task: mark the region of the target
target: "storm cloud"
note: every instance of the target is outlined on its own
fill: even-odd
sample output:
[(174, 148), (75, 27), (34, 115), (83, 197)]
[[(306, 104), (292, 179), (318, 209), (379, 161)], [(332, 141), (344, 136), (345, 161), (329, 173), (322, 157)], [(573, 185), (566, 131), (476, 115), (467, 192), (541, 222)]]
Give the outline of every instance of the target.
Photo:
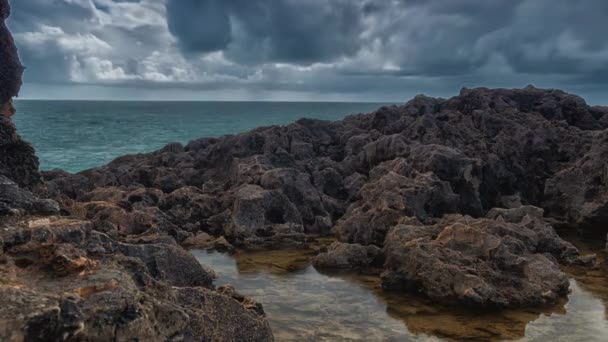
[(211, 52), (219, 50), (225, 51), (228, 58), (246, 64), (269, 63), (291, 63), (308, 65), (321, 62), (330, 62), (344, 56), (351, 56), (358, 52), (361, 47), (360, 37), (364, 29), (361, 12), (362, 4), (355, 0), (310, 0), (306, 1), (280, 0), (253, 1), (247, 0), (168, 0), (167, 5), (167, 18), (170, 30), (178, 39), (185, 52)]
[(583, 94), (593, 102), (602, 102), (608, 81), (608, 25), (608, 2), (601, 0), (449, 0), (124, 0), (13, 0), (13, 15), (9, 22), (27, 69), (25, 79), (27, 96), (28, 83), (36, 83), (36, 92), (47, 87), (104, 87), (107, 93), (128, 97), (147, 92), (174, 94), (176, 89), (195, 99), (209, 99), (209, 93), (224, 98), (403, 100), (416, 93), (445, 96), (456, 93), (461, 86), (537, 86), (563, 88)]

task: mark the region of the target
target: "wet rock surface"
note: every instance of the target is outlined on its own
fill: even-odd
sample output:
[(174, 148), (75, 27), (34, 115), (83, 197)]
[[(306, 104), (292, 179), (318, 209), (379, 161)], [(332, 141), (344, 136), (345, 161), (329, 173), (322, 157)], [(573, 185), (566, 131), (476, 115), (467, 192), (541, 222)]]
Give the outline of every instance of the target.
[[(514, 307), (550, 303), (567, 294), (568, 282), (559, 264), (593, 265), (593, 256), (581, 258), (577, 249), (563, 242), (553, 230), (553, 225), (605, 230), (605, 164), (602, 159), (606, 133), (605, 108), (588, 106), (581, 98), (558, 90), (538, 89), (530, 86), (524, 89), (463, 89), (459, 95), (448, 100), (419, 96), (402, 106), (383, 107), (373, 113), (352, 115), (338, 122), (304, 119), (287, 126), (265, 127), (241, 134), (195, 140), (184, 146), (174, 143), (156, 152), (121, 157), (107, 165), (73, 175), (57, 170), (43, 174), (48, 192), (68, 214), (93, 221), (98, 230), (142, 237), (156, 234), (173, 237), (177, 243), (191, 247), (213, 248), (217, 240), (219, 248), (286, 248), (304, 244), (313, 236), (335, 236), (343, 245), (337, 245), (316, 259), (319, 266), (340, 268), (361, 269), (385, 259), (385, 287), (415, 292), (443, 302), (483, 307)], [(366, 251), (380, 249), (380, 259)]]

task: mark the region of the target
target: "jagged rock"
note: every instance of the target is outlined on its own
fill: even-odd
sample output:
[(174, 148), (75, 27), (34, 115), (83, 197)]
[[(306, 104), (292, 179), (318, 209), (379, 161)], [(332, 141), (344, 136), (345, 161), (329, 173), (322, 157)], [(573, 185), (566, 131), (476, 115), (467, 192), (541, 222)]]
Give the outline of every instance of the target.
[(196, 249), (204, 249), (211, 248), (212, 244), (215, 239), (214, 237), (208, 234), (203, 232), (196, 235), (185, 240), (182, 244), (186, 247)]
[(23, 213), (38, 214), (48, 214), (50, 215), (59, 213), (60, 209), (58, 203), (52, 200), (44, 199), (40, 199), (34, 196), (30, 191), (20, 188), (16, 183), (4, 176), (0, 175), (0, 216), (13, 212), (23, 211)]
[(86, 252), (77, 248), (70, 244), (51, 244), (49, 245), (36, 246), (36, 250), (39, 254), (41, 259), (41, 263), (46, 265), (52, 269), (54, 274), (60, 276), (64, 276), (76, 272), (80, 272), (88, 268), (92, 268), (97, 263), (87, 258)]
[(277, 234), (283, 234), (300, 233), (303, 231), (302, 224), (302, 220), (296, 208), (285, 195), (278, 191), (266, 190), (258, 186), (252, 185), (246, 185), (237, 190), (233, 211), (232, 221), (226, 228), (226, 235), (237, 240), (241, 240), (252, 237), (257, 237), (271, 236)]
[[(579, 98), (559, 91), (530, 88), (515, 90), (478, 88), (463, 90), (459, 96), (447, 100), (419, 97), (404, 106), (385, 107), (369, 115), (355, 115), (334, 123), (312, 120), (302, 120), (284, 127), (268, 127), (237, 135), (194, 141), (184, 148), (173, 144), (158, 152), (120, 158), (106, 166), (76, 175), (55, 175), (49, 177), (48, 186), (56, 196), (64, 195), (75, 199), (94, 189), (112, 186), (123, 188), (138, 186), (166, 191), (181, 185), (199, 190), (183, 193), (181, 197), (197, 204), (193, 213), (182, 205), (172, 208), (168, 204), (160, 209), (166, 212), (173, 211), (171, 222), (193, 232), (200, 230), (237, 239), (236, 235), (225, 234), (224, 229), (234, 221), (238, 211), (233, 211), (239, 188), (251, 184), (284, 194), (297, 209), (306, 233), (324, 233), (340, 219), (347, 220), (346, 209), (359, 199), (364, 186), (376, 182), (386, 167), (407, 167), (395, 172), (409, 178), (430, 172), (452, 189), (455, 211), (480, 216), (490, 208), (502, 205), (513, 207), (528, 204), (542, 205), (546, 180), (580, 158), (591, 146), (595, 129), (601, 128), (598, 120), (605, 116), (602, 110), (586, 106)], [(168, 186), (157, 183), (160, 178), (183, 180)], [(382, 232), (374, 242), (382, 245)], [(429, 215), (440, 215), (442, 209)]]
[[(9, 116), (0, 113), (0, 176), (5, 176), (19, 185), (31, 190), (35, 186), (41, 184), (41, 178), (38, 169), (38, 160), (35, 155), (32, 147), (18, 136)], [(0, 108), (9, 107), (9, 115), (14, 113), (11, 102), (13, 97), (18, 95), (21, 85), (21, 79), (23, 68), (19, 60), (17, 50), (11, 35), (5, 24), (5, 19), (9, 16), (10, 8), (7, 0), (0, 0)]]
[(14, 96), (18, 95), (21, 85), (21, 77), (24, 69), (19, 60), (17, 50), (11, 35), (6, 26), (5, 21), (8, 17), (10, 13), (10, 8), (8, 0), (0, 0), (0, 61), (3, 61), (0, 65), (0, 84), (2, 85), (0, 88), (0, 103), (3, 104), (8, 101)]
[(412, 168), (424, 172), (433, 172), (440, 180), (449, 182), (455, 194), (460, 197), (459, 204), (459, 212), (476, 216), (482, 215), (484, 211), (480, 197), (479, 188), (482, 182), (482, 164), (481, 160), (466, 157), (461, 151), (449, 147), (438, 145), (418, 145), (412, 149), (409, 159), (412, 164)]
[[(41, 184), (41, 176), (38, 170), (38, 161), (33, 148), (30, 144), (24, 141), (17, 135), (13, 124), (10, 119), (0, 115), (0, 176), (4, 176), (18, 184), (21, 187), (31, 190), (35, 187)], [(2, 89), (4, 83), (0, 81), (0, 89)]]
[(559, 238), (550, 226), (543, 223), (541, 209), (530, 207), (518, 209), (502, 209), (490, 211), (489, 218), (474, 218), (457, 215), (448, 215), (432, 226), (412, 225), (398, 225), (391, 229), (385, 241), (386, 270), (383, 274), (383, 286), (388, 289), (399, 289), (423, 294), (437, 301), (447, 303), (459, 303), (479, 307), (516, 307), (551, 303), (568, 292), (568, 277), (562, 273), (556, 260), (572, 261), (577, 259), (578, 251), (573, 246)]
[(264, 318), (265, 314), (262, 304), (261, 304), (250, 298), (244, 296), (237, 292), (235, 288), (231, 285), (227, 284), (220, 287), (216, 290), (221, 294), (230, 297), (234, 299), (240, 303), (247, 309)]
[(172, 244), (159, 243), (141, 244), (133, 244), (117, 242), (105, 234), (93, 231), (89, 239), (86, 247), (88, 251), (97, 255), (101, 255), (119, 253), (128, 257), (135, 258), (141, 260), (148, 270), (152, 277), (160, 281), (163, 281), (174, 286), (184, 287), (187, 286), (196, 286), (211, 287), (214, 276), (208, 273), (194, 257), (183, 249), (176, 245)]
[(381, 247), (384, 242), (385, 236), (390, 227), (394, 226), (403, 216), (413, 216), (422, 221), (426, 221), (431, 217), (441, 216), (445, 213), (457, 212), (457, 196), (453, 193), (449, 183), (440, 181), (433, 173), (421, 174), (415, 174), (412, 178), (390, 171), (375, 182), (366, 184), (361, 191), (361, 200), (351, 205), (344, 217), (333, 229), (339, 239), (351, 243), (359, 243), (365, 245), (374, 244)]
[(590, 150), (579, 160), (561, 171), (548, 180), (545, 187), (545, 198), (544, 205), (552, 215), (578, 228), (591, 230), (604, 229), (608, 224), (608, 162), (608, 129), (595, 136)]
[(3, 241), (4, 262), (0, 264), (0, 294), (3, 299), (3, 306), (0, 310), (0, 340), (68, 340), (141, 339), (161, 341), (178, 336), (183, 339), (228, 341), (237, 340), (271, 341), (272, 337), (268, 324), (252, 307), (250, 301), (238, 302), (211, 289), (213, 276), (191, 255), (174, 244), (157, 243), (137, 244), (120, 243), (94, 230), (89, 222), (56, 218), (46, 218), (19, 225), (9, 225), (0, 229), (0, 241)]
[[(481, 306), (516, 306), (549, 302), (566, 292), (567, 285), (555, 261), (566, 264), (592, 264), (593, 257), (581, 258), (575, 248), (559, 239), (545, 219), (588, 229), (605, 230), (606, 175), (604, 161), (607, 109), (587, 106), (581, 98), (558, 90), (529, 87), (522, 89), (462, 89), (459, 95), (446, 100), (419, 96), (402, 106), (383, 107), (372, 113), (352, 115), (338, 122), (303, 119), (290, 125), (264, 127), (240, 134), (191, 141), (186, 147), (172, 143), (158, 152), (121, 157), (105, 166), (72, 175), (56, 171), (44, 174), (49, 194), (60, 202), (64, 211), (94, 221), (94, 228), (116, 239), (122, 235), (148, 236), (169, 235), (180, 243), (192, 244), (204, 234), (226, 237), (226, 246), (269, 246), (303, 244), (307, 241), (306, 234), (323, 235), (333, 233), (341, 242), (383, 248), (390, 260), (385, 283), (391, 288), (414, 283), (432, 298)], [(409, 267), (431, 261), (439, 268), (418, 278)], [(429, 287), (455, 281), (462, 275), (460, 287), (446, 290), (443, 296)], [(480, 241), (497, 244), (501, 254), (486, 257), (487, 247), (475, 245)], [(447, 274), (445, 283), (435, 284), (432, 276), (453, 268), (458, 275)], [(482, 265), (472, 269), (477, 278), (465, 277), (468, 264)], [(512, 282), (503, 291), (497, 287), (500, 281)], [(473, 219), (456, 218), (450, 214), (469, 214)], [(458, 245), (471, 243), (463, 253)], [(547, 218), (542, 218), (543, 213), (532, 206), (545, 209)], [(523, 265), (511, 254), (523, 258)], [(403, 274), (415, 280), (402, 280)], [(491, 209), (500, 207), (514, 210)]]
[(303, 173), (291, 168), (279, 168), (264, 173), (260, 180), (260, 184), (266, 189), (276, 190), (280, 191), (288, 197), (289, 202), (293, 203), (301, 217), (302, 223), (307, 229), (305, 231), (316, 233), (325, 231), (331, 227), (331, 222), (328, 226), (322, 223), (325, 219), (331, 221), (331, 216), (330, 212), (334, 210), (329, 204), (327, 209), (326, 204), (322, 199), (326, 198), (325, 192), (328, 185), (326, 174), (316, 173), (317, 177), (318, 188), (311, 183), (310, 175)]
[(233, 251), (234, 247), (223, 237), (216, 238), (206, 233), (200, 233), (183, 241), (182, 245), (188, 248), (195, 249), (214, 249), (220, 251)]
[(382, 257), (381, 249), (375, 246), (364, 246), (357, 244), (347, 244), (338, 242), (334, 242), (328, 247), (326, 251), (318, 255), (312, 259), (312, 263), (316, 268), (337, 269), (363, 269), (374, 265), (378, 265)]

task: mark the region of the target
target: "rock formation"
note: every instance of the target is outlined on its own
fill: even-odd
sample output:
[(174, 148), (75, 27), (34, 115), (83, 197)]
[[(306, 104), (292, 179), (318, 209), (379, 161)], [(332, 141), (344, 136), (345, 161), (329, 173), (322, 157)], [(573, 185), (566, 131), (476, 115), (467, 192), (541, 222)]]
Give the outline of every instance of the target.
[(12, 98), (18, 95), (21, 85), (21, 78), (23, 67), (20, 62), (14, 42), (4, 22), (11, 11), (7, 0), (1, 0), (0, 5), (0, 109), (0, 175), (4, 175), (22, 187), (31, 188), (41, 183), (41, 179), (38, 170), (38, 160), (35, 155), (32, 147), (18, 136), (10, 119), (14, 111), (12, 104)]
[[(194, 140), (184, 146), (176, 142), (152, 153), (120, 157), (107, 165), (73, 174), (57, 170), (43, 173), (44, 181), (41, 185), (32, 148), (20, 140), (7, 118), (0, 117), (0, 186), (7, 189), (0, 202), (3, 227), (1, 237), (2, 254), (0, 287), (9, 309), (0, 309), (0, 336), (14, 339), (64, 335), (74, 339), (107, 336), (123, 339), (272, 340), (262, 309), (229, 287), (213, 291), (211, 271), (204, 268), (178, 245), (219, 248), (266, 247), (282, 248), (305, 243), (311, 236), (332, 235), (339, 240), (313, 260), (320, 267), (359, 269), (381, 266), (384, 289), (415, 292), (440, 302), (487, 308), (517, 307), (550, 303), (568, 292), (568, 280), (558, 264), (593, 265), (593, 257), (581, 257), (577, 249), (557, 236), (551, 224), (606, 231), (608, 220), (606, 156), (608, 109), (588, 106), (580, 97), (557, 90), (538, 89), (530, 86), (524, 89), (464, 89), (450, 100), (418, 96), (404, 105), (379, 108), (374, 113), (353, 115), (337, 122), (303, 119), (286, 126), (263, 127), (241, 134)], [(10, 52), (1, 56), (14, 64), (1, 70), (8, 100), (18, 89), (21, 66), (13, 57), (11, 37), (0, 37)], [(3, 17), (8, 13), (6, 1), (0, 0)], [(35, 195), (51, 197), (56, 202), (38, 199)]]
[[(215, 290), (213, 284), (214, 272), (204, 267), (167, 234), (149, 234), (161, 221), (146, 221), (150, 215), (144, 207), (140, 212), (123, 203), (107, 204), (100, 202), (80, 205), (84, 219), (66, 216), (54, 200), (39, 198), (47, 192), (38, 170), (38, 161), (31, 146), (18, 136), (8, 114), (13, 114), (11, 98), (19, 91), (22, 70), (13, 41), (3, 22), (9, 13), (7, 0), (0, 0), (0, 101), (3, 113), (0, 117), (0, 299), (0, 340), (5, 341), (217, 341), (272, 341), (273, 337), (261, 305), (233, 291)], [(154, 190), (135, 191), (130, 196), (158, 205)], [(90, 198), (116, 195), (109, 190), (101, 189)], [(104, 217), (114, 218), (116, 226), (104, 225)], [(146, 231), (145, 236), (133, 236)]]
[(551, 224), (606, 229), (606, 166), (604, 160), (608, 111), (602, 107), (588, 107), (581, 98), (561, 91), (529, 87), (522, 89), (463, 89), (458, 96), (446, 100), (419, 96), (402, 106), (383, 107), (373, 113), (353, 115), (337, 122), (303, 119), (286, 126), (265, 127), (241, 134), (195, 140), (185, 146), (175, 143), (153, 153), (121, 157), (105, 166), (72, 175), (58, 170), (44, 174), (49, 194), (61, 203), (63, 210), (82, 219), (92, 220), (99, 229), (130, 235), (166, 234), (187, 245), (209, 242), (223, 237), (236, 247), (283, 247), (304, 243), (312, 235), (335, 235), (340, 241), (314, 260), (319, 267), (362, 269), (385, 259), (384, 288), (414, 291), (439, 301), (485, 307), (513, 307), (548, 303), (567, 293), (569, 283), (557, 264), (593, 264), (592, 258), (580, 257), (576, 248), (557, 237)]
[(560, 270), (554, 259), (568, 264), (578, 259), (578, 252), (572, 245), (559, 239), (551, 227), (542, 221), (543, 210), (534, 207), (527, 206), (514, 209), (494, 209), (484, 218), (474, 218), (457, 215), (447, 215), (431, 227), (407, 224), (401, 224), (392, 228), (386, 238), (385, 246), (386, 256), (386, 270), (383, 275), (383, 287), (390, 289), (402, 289), (420, 292), (435, 300), (485, 307), (531, 306), (552, 303), (559, 297), (568, 293), (569, 279)]
[(608, 130), (594, 133), (590, 149), (585, 152), (580, 159), (555, 174), (545, 184), (545, 200), (543, 204), (553, 215), (563, 221), (571, 223), (584, 230), (602, 230), (605, 234), (608, 218)]

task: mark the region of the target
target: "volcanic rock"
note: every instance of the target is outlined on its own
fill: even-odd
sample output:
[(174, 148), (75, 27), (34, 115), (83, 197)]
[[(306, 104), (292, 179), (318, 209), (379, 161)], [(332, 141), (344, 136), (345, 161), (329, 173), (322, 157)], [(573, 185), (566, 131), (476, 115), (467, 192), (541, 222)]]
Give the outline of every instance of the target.
[(383, 286), (387, 289), (417, 292), (443, 303), (458, 303), (478, 307), (496, 307), (500, 308), (547, 304), (568, 293), (569, 279), (560, 269), (555, 259), (569, 262), (579, 256), (576, 248), (560, 239), (549, 225), (544, 224), (537, 214), (543, 212), (533, 208), (504, 210), (493, 213), (487, 218), (474, 218), (458, 215), (447, 215), (433, 226), (398, 225), (391, 229), (386, 238), (385, 249), (387, 259), (383, 276)]
[(545, 200), (543, 204), (554, 217), (584, 230), (605, 230), (608, 224), (608, 129), (594, 135), (591, 148), (578, 160), (551, 177), (545, 184)]
[(4, 176), (0, 175), (0, 216), (11, 214), (21, 214), (25, 213), (36, 214), (56, 214), (60, 212), (59, 204), (52, 200), (44, 199), (40, 199), (35, 196), (28, 190), (20, 188), (16, 183)]
[[(446, 100), (419, 96), (404, 105), (383, 107), (370, 114), (355, 114), (336, 122), (302, 119), (290, 125), (264, 127), (240, 134), (195, 140), (183, 147), (174, 143), (157, 152), (121, 157), (107, 165), (73, 175), (58, 171), (44, 173), (48, 191), (65, 212), (93, 221), (94, 227), (107, 234), (148, 236), (169, 235), (179, 243), (210, 247), (203, 234), (226, 237), (227, 243), (240, 247), (283, 247), (307, 243), (309, 235), (334, 235), (343, 244), (318, 257), (316, 263), (353, 268), (367, 267), (370, 258), (357, 258), (363, 250), (380, 248), (386, 258), (385, 287), (420, 292), (434, 300), (486, 307), (512, 307), (548, 303), (567, 293), (568, 283), (558, 264), (593, 265), (593, 257), (581, 257), (575, 248), (561, 240), (547, 221), (585, 230), (605, 230), (606, 175), (603, 155), (606, 139), (606, 108), (588, 106), (580, 97), (551, 89), (538, 89), (531, 86), (521, 89), (462, 89), (459, 95)], [(417, 273), (423, 265), (427, 273)]]
[(338, 242), (334, 242), (328, 247), (326, 252), (321, 253), (311, 260), (313, 264), (316, 268), (335, 269), (364, 269), (373, 265), (377, 265), (381, 264), (382, 252), (380, 248), (372, 245), (368, 246), (364, 246), (357, 244), (347, 244)]

